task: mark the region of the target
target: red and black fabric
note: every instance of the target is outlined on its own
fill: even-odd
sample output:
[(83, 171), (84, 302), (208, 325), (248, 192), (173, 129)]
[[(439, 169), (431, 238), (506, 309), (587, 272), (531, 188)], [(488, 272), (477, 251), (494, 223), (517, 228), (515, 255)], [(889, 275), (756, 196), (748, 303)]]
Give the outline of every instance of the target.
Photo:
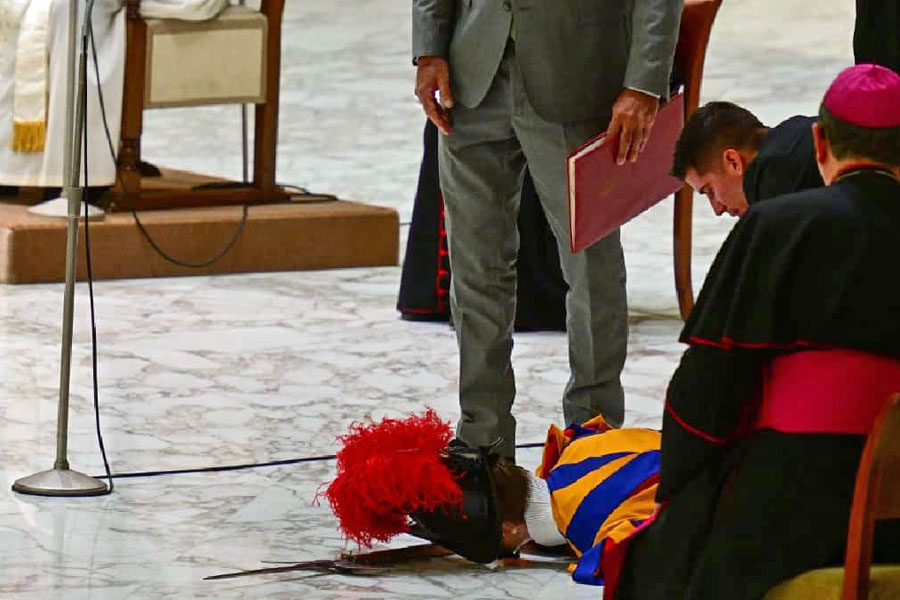
[(823, 181), (817, 167), (811, 127), (818, 119), (814, 117), (795, 116), (769, 129), (760, 146), (757, 154), (748, 166), (744, 177), (743, 188), (747, 201), (750, 205), (778, 196), (824, 186)]
[(664, 414), (659, 486), (657, 492), (657, 502), (667, 502), (693, 480), (708, 464), (723, 460), (733, 443), (747, 433), (752, 423), (753, 411), (759, 397), (762, 369), (768, 353), (737, 350), (729, 351), (711, 347), (695, 346), (685, 351), (668, 387)]
[[(428, 120), (424, 133), (424, 152), (408, 236), (397, 307), (403, 319), (447, 321), (450, 314), (449, 292), (451, 276), (444, 220), (444, 206), (440, 190), (437, 155), (438, 133), (436, 127)], [(565, 296), (568, 289), (561, 272), (556, 242), (544, 215), (531, 178), (526, 170), (522, 190), (519, 216), (520, 246), (517, 263), (517, 297), (516, 330), (565, 330)]]
[(450, 270), (444, 222), (443, 202), (440, 191), (437, 154), (438, 130), (429, 120), (426, 125), (423, 138), (424, 154), (421, 162), (418, 183), (408, 235), (397, 307), (403, 318), (414, 320), (447, 320), (449, 315), (449, 298)]
[(883, 357), (900, 358), (900, 279), (893, 275), (900, 252), (900, 183), (886, 173), (866, 170), (849, 173), (831, 186), (777, 198), (751, 208), (728, 237), (711, 268), (697, 302), (682, 332), (681, 341), (690, 345), (670, 383), (667, 394), (662, 443), (659, 500), (668, 500), (706, 463), (751, 430), (760, 402), (764, 366), (775, 354), (792, 351), (837, 348), (866, 351)]
[[(615, 600), (728, 598), (738, 600), (757, 600), (781, 581), (808, 570), (842, 561), (855, 476), (866, 435), (813, 429), (787, 432), (760, 426), (759, 413), (775, 390), (776, 364), (815, 353), (831, 356), (870, 355), (873, 368), (890, 363), (887, 369), (896, 378), (896, 360), (900, 360), (900, 278), (896, 277), (900, 246), (900, 184), (889, 173), (861, 170), (846, 173), (832, 185), (755, 204), (735, 227), (718, 254), (681, 336), (690, 345), (668, 387), (663, 429), (658, 500), (663, 506), (652, 523), (633, 536)], [(900, 560), (900, 521), (880, 524), (876, 531), (876, 561)], [(808, 370), (795, 373), (800, 378), (817, 376)]]

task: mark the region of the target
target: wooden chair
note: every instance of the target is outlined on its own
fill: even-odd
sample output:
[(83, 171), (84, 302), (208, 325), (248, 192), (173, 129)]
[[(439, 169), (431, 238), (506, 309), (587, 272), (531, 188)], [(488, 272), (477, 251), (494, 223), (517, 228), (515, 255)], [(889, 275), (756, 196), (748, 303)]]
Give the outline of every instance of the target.
[[(699, 105), (700, 93), (705, 57), (711, 29), (722, 0), (685, 0), (674, 61), (674, 71), (684, 84), (684, 96), (685, 120)], [(688, 184), (675, 194), (675, 201), (673, 231), (673, 248), (676, 291), (681, 316), (685, 320), (693, 307), (693, 292), (691, 278), (691, 250), (693, 191)]]
[[(263, 77), (261, 98), (251, 100), (236, 98), (217, 103), (255, 102), (255, 121), (252, 180), (248, 185), (218, 186), (202, 189), (182, 185), (167, 189), (149, 189), (143, 185), (139, 164), (144, 109), (148, 98), (148, 24), (139, 14), (140, 0), (126, 0), (126, 49), (121, 138), (117, 170), (117, 184), (111, 192), (111, 210), (156, 209), (192, 206), (210, 206), (260, 203), (287, 199), (290, 195), (275, 184), (275, 173), (280, 82), (281, 28), (284, 0), (262, 0), (260, 10), (266, 21), (266, 32), (263, 53)], [(203, 178), (187, 174), (187, 180)]]
[(868, 437), (859, 465), (850, 516), (844, 567), (819, 569), (805, 573), (779, 585), (768, 593), (764, 600), (831, 600), (900, 599), (900, 565), (871, 565), (874, 527), (875, 521), (900, 518), (900, 394), (895, 394), (886, 404), (880, 413)]

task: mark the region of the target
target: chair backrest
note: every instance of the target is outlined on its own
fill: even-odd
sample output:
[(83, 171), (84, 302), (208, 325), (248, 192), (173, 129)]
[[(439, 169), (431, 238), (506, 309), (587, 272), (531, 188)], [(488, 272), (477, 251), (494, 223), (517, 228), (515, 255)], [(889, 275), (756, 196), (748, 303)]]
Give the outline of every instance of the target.
[(859, 465), (850, 516), (842, 600), (855, 600), (867, 598), (875, 521), (900, 518), (900, 392), (891, 397), (880, 412), (868, 437)]
[[(699, 106), (701, 85), (706, 52), (712, 26), (722, 0), (685, 0), (681, 17), (680, 29), (675, 53), (673, 73), (675, 81), (684, 85), (684, 98), (685, 120)], [(691, 247), (693, 190), (686, 184), (675, 196), (673, 228), (673, 243), (676, 289), (681, 316), (685, 320), (693, 307), (693, 291), (691, 281)]]
[(680, 27), (674, 60), (674, 70), (684, 83), (685, 89), (685, 111), (687, 117), (699, 104), (700, 90), (706, 51), (713, 23), (722, 0), (685, 0), (681, 17)]

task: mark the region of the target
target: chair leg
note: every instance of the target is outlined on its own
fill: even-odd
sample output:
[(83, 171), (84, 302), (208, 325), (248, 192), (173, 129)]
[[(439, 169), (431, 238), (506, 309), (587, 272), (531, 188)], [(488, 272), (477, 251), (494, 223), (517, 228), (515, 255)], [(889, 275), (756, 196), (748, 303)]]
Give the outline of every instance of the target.
[(692, 310), (694, 301), (691, 276), (692, 207), (693, 191), (690, 186), (686, 185), (675, 194), (675, 201), (673, 231), (673, 245), (675, 284), (681, 317), (685, 321)]
[(262, 0), (260, 11), (266, 15), (268, 21), (266, 59), (266, 98), (264, 103), (257, 105), (255, 115), (254, 156), (253, 184), (267, 194), (271, 194), (276, 191), (276, 163), (280, 78), (281, 35), (284, 0)]
[(144, 105), (146, 53), (147, 38), (146, 24), (139, 15), (137, 2), (129, 1), (127, 7), (125, 74), (119, 155), (117, 166), (120, 190), (120, 198), (128, 206), (133, 206), (141, 192), (141, 177), (139, 169), (142, 120)]

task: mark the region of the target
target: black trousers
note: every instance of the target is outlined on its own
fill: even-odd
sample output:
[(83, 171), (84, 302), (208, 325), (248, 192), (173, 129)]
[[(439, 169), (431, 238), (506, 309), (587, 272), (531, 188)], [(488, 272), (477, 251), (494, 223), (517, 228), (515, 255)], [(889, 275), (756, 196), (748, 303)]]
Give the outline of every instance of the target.
[[(635, 538), (624, 566), (615, 600), (672, 600), (685, 599), (758, 600), (779, 583), (808, 570), (842, 563), (856, 473), (865, 437), (854, 435), (797, 435), (764, 430), (750, 436), (718, 462), (711, 464), (673, 496), (655, 522)], [(876, 562), (900, 562), (900, 522), (892, 521), (877, 525), (874, 558)]]

